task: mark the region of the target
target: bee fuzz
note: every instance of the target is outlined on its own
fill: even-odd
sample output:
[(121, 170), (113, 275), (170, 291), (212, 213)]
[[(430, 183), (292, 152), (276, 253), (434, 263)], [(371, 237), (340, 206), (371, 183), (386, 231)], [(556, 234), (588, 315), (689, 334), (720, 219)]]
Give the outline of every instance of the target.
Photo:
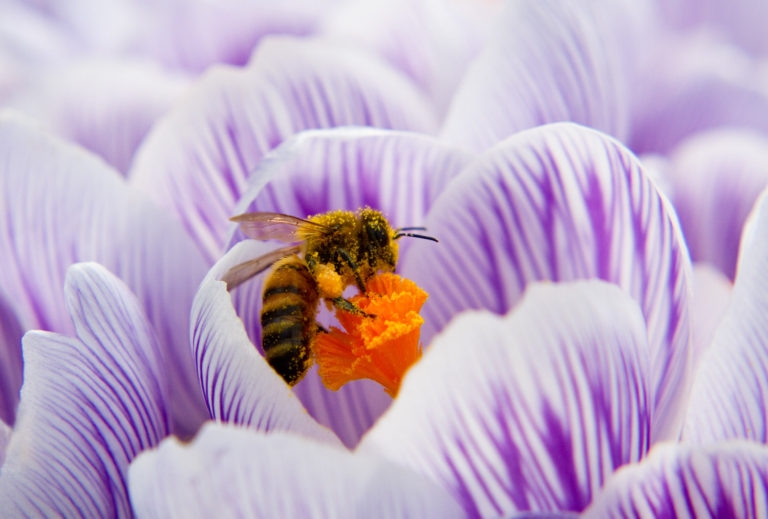
[(327, 333), (319, 334), (314, 345), (315, 357), (323, 383), (328, 389), (337, 390), (349, 381), (366, 378), (372, 379), (381, 384), (389, 395), (395, 398), (405, 372), (421, 357), (421, 348), (419, 344), (420, 328), (424, 321), (419, 312), (428, 295), (411, 281), (391, 273), (385, 273), (372, 277), (366, 285), (366, 293), (353, 297), (350, 301), (366, 313), (377, 317), (367, 317), (337, 309), (336, 316), (344, 330), (334, 327)]

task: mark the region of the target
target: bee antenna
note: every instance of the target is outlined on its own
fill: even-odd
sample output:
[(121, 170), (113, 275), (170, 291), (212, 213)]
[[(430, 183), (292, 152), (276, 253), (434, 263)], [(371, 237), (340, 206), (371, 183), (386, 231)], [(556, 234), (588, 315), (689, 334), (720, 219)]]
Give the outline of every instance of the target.
[(399, 232), (395, 235), (394, 240), (396, 240), (404, 236), (411, 237), (428, 240), (436, 242), (440, 241), (436, 238), (430, 236), (412, 233), (407, 233)]
[(403, 227), (395, 229), (395, 232), (399, 234), (402, 231), (407, 231), (418, 230), (425, 231), (427, 227), (418, 226), (414, 226), (412, 227)]

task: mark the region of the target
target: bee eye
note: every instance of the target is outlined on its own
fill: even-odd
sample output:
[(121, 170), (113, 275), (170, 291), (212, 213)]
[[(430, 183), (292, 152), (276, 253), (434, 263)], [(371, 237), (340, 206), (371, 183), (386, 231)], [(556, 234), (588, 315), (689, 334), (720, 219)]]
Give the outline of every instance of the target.
[(389, 237), (383, 226), (377, 224), (377, 222), (369, 222), (365, 227), (369, 242), (370, 243), (377, 246), (384, 246), (388, 243)]

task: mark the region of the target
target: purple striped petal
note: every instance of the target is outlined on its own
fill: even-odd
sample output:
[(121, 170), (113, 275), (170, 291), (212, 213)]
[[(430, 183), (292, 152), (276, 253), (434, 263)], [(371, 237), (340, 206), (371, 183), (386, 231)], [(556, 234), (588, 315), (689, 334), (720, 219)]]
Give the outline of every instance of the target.
[[(431, 137), (413, 133), (363, 128), (345, 128), (303, 132), (277, 149), (262, 162), (252, 176), (250, 187), (236, 208), (235, 213), (250, 211), (272, 211), (301, 216), (337, 209), (355, 210), (366, 205), (381, 209), (389, 218), (393, 226), (422, 225), (429, 208), (444, 188), (470, 160), (470, 156)], [(353, 446), (391, 401), (376, 384), (365, 381), (353, 383), (333, 393), (326, 390), (314, 370), (295, 389), (312, 416), (335, 431), (347, 446)], [(261, 281), (257, 279), (239, 288), (235, 295), (235, 305), (254, 343), (261, 344), (259, 314), (261, 303)], [(400, 242), (401, 254), (411, 247), (421, 250), (434, 244), (417, 240), (405, 241)], [(242, 239), (242, 233), (236, 232), (234, 240)]]
[(714, 340), (697, 369), (684, 428), (683, 440), (700, 444), (720, 440), (736, 438), (752, 439), (762, 443), (768, 442), (768, 419), (766, 415), (766, 403), (768, 399), (768, 308), (768, 243), (765, 238), (768, 232), (768, 192), (764, 192), (750, 217), (743, 236), (736, 279), (728, 309), (715, 333)]
[(13, 296), (15, 310), (23, 329), (42, 329), (68, 334), (73, 330), (69, 316), (64, 309), (64, 276), (68, 266), (79, 261), (98, 261), (124, 280), (139, 299), (161, 342), (175, 425), (181, 434), (193, 431), (206, 416), (195, 373), (187, 335), (189, 311), (196, 288), (205, 271), (204, 261), (180, 225), (134, 190), (126, 186), (119, 174), (88, 153), (40, 132), (30, 124), (12, 116), (0, 116), (0, 203), (4, 210), (0, 241), (0, 292)]
[(674, 445), (664, 445), (654, 448), (647, 459), (641, 463), (624, 468), (611, 478), (603, 491), (582, 517), (588, 518), (625, 517), (653, 517), (659, 519), (716, 517), (763, 518), (768, 507), (768, 450), (765, 446), (746, 442), (729, 442), (702, 447), (693, 447)]
[(0, 292), (0, 421), (13, 425), (15, 417), (15, 413), (22, 381), (22, 369), (21, 340), (23, 331), (15, 313), (8, 300)]
[(423, 359), (409, 371), (393, 404), (361, 442), (359, 451), (376, 452), (424, 474), (446, 487), (462, 504), (470, 517), (500, 517), (519, 511), (579, 511), (586, 507), (609, 475), (620, 465), (641, 459), (649, 445), (654, 393), (650, 383), (650, 357), (643, 318), (636, 303), (616, 286), (595, 280), (570, 284), (535, 284), (513, 312), (504, 317), (478, 312), (461, 315), (437, 337)]
[(157, 444), (169, 432), (165, 403), (164, 366), (159, 344), (137, 301), (125, 285), (97, 264), (78, 264), (69, 269), (65, 287), (67, 306), (74, 322), (77, 338), (46, 332), (29, 332), (24, 338), (24, 382), (17, 419), (0, 473), (0, 508), (6, 516), (85, 517), (127, 517), (132, 515), (125, 482), (128, 464), (141, 451)]
[(340, 448), (316, 443), (296, 436), (279, 433), (265, 435), (229, 426), (213, 424), (206, 426), (192, 444), (184, 445), (173, 439), (163, 442), (157, 450), (144, 453), (131, 465), (129, 477), (132, 504), (140, 517), (212, 517), (227, 518), (250, 517), (352, 518), (359, 517), (386, 518), (463, 517), (460, 508), (448, 493), (418, 474), (379, 458), (354, 454)]
[(755, 132), (733, 129), (722, 129), (697, 134), (685, 141), (673, 154), (668, 173), (673, 183), (673, 199), (693, 261), (712, 263), (733, 280), (743, 224), (762, 190), (768, 185), (768, 137)]
[(635, 24), (644, 19), (639, 6), (626, 2), (619, 4), (598, 0), (576, 3), (553, 0), (524, 0), (508, 4), (500, 17), (491, 41), (470, 67), (455, 96), (441, 133), (449, 140), (481, 151), (518, 131), (552, 122), (572, 121), (602, 130), (622, 139), (627, 133), (629, 120), (628, 103), (628, 89)]
[(192, 350), (195, 357), (199, 380), (211, 417), (215, 420), (250, 426), (260, 431), (289, 431), (331, 443), (339, 443), (333, 433), (313, 420), (283, 380), (268, 364), (249, 339), (241, 321), (235, 312), (225, 284), (217, 279), (233, 266), (267, 250), (264, 244), (249, 242), (238, 246), (222, 258), (213, 268), (201, 285), (192, 307), (190, 331)]
[(690, 333), (688, 316), (690, 263), (673, 210), (649, 180), (635, 157), (625, 147), (597, 132), (572, 124), (554, 124), (520, 133), (488, 151), (454, 180), (431, 208), (426, 225), (440, 240), (439, 246), (413, 249), (401, 259), (403, 275), (423, 287), (431, 295), (422, 311), (425, 321), (421, 334), (425, 343), (458, 313), (467, 309), (487, 309), (503, 314), (516, 304), (528, 283), (537, 280), (563, 281), (598, 278), (618, 284), (638, 301), (648, 324), (655, 402), (653, 440), (677, 437), (689, 366)]
[(768, 89), (761, 87), (762, 79), (758, 63), (752, 61), (736, 49), (705, 39), (660, 38), (653, 49), (647, 50), (648, 56), (643, 62), (645, 66), (638, 69), (634, 95), (632, 101), (632, 130), (626, 141), (631, 149), (637, 153), (669, 153), (686, 138), (698, 132), (727, 126), (748, 128), (761, 132), (768, 132)]
[(501, 2), (457, 2), (450, 0), (433, 0), (417, 2), (406, 0), (364, 0), (348, 3), (333, 12), (323, 24), (321, 35), (351, 45), (365, 48), (382, 57), (396, 68), (404, 72), (427, 93), (440, 113), (444, 112), (471, 59), (479, 52), (487, 38), (491, 24), (501, 9)]
[(158, 123), (140, 151), (132, 172), (132, 182), (148, 192), (157, 202), (173, 211), (185, 225), (211, 262), (221, 254), (228, 223), (236, 203), (246, 188), (248, 175), (268, 151), (293, 134), (305, 129), (357, 125), (425, 131), (431, 131), (435, 124), (426, 102), (412, 83), (392, 69), (363, 53), (314, 40), (297, 40), (275, 38), (261, 45), (247, 69), (217, 69), (209, 73), (179, 107)]
[(135, 151), (154, 121), (178, 98), (187, 82), (180, 76), (171, 74), (150, 63), (134, 61), (95, 60), (75, 63), (42, 72), (20, 86), (6, 104), (43, 122), (59, 135), (92, 151), (122, 173), (127, 173)]

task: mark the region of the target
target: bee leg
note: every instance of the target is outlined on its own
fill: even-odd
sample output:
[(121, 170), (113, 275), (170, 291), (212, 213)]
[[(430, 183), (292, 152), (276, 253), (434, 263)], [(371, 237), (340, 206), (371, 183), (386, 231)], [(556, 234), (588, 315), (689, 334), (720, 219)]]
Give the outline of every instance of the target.
[(364, 317), (372, 318), (376, 317), (375, 315), (366, 313), (350, 301), (342, 297), (339, 297), (331, 299), (332, 304), (337, 308), (350, 313), (360, 315)]
[(329, 331), (319, 323), (318, 324), (316, 321), (317, 333), (329, 333)]
[(361, 293), (366, 293), (365, 286), (359, 273), (357, 265), (354, 261), (346, 251), (342, 249), (337, 250), (338, 255), (348, 263), (352, 270), (355, 276), (356, 283)]

